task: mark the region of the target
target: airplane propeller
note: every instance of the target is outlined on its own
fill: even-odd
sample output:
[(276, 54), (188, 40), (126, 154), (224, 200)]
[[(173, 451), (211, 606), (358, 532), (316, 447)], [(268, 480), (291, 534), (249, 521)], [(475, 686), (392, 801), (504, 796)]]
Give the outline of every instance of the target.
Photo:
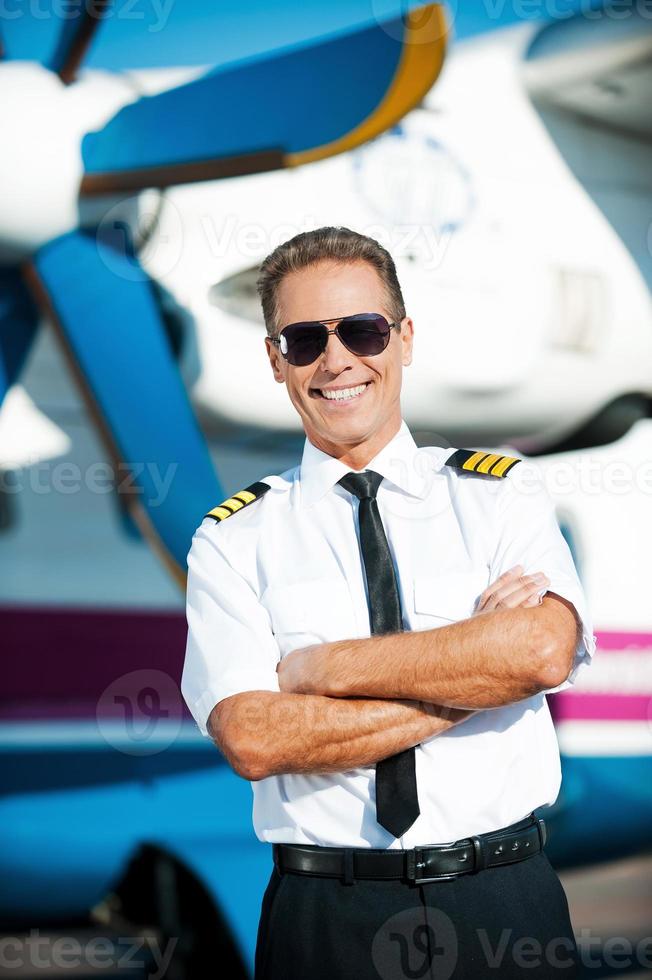
[[(111, 0), (93, 0), (64, 25), (57, 40), (40, 34), (38, 60), (23, 61), (25, 41), (10, 22), (0, 69), (0, 84), (12, 89), (2, 129), (16, 127), (12, 157), (4, 160), (6, 199), (0, 206), (0, 302), (0, 400), (18, 375), (36, 331), (39, 308), (52, 320), (116, 466), (132, 471), (128, 492), (119, 498), (181, 582), (192, 532), (203, 515), (223, 494), (170, 350), (155, 293), (131, 243), (106, 236), (99, 211), (94, 226), (75, 227), (83, 203), (104, 194), (131, 195), (145, 189), (299, 166), (353, 148), (387, 130), (424, 97), (443, 66), (446, 32), (441, 5), (406, 0), (335, 0), (327, 5), (284, 1), (273, 6), (287, 32), (264, 49), (265, 31), (252, 29), (234, 57), (218, 39), (209, 64), (206, 34), (219, 39), (220, 13), (188, 0), (192, 29), (173, 21), (180, 14), (175, 4), (166, 36), (157, 38), (158, 58), (179, 28), (191, 41), (188, 57), (168, 49), (168, 63), (196, 66), (180, 85), (162, 81), (155, 94), (139, 95), (129, 88), (130, 78), (115, 70), (96, 81), (81, 67), (99, 61), (107, 69), (121, 57), (114, 40), (134, 27), (117, 17)], [(174, 470), (164, 501), (157, 500), (149, 467)], [(44, 160), (43, 178), (36, 187), (19, 185), (41, 156)], [(53, 163), (65, 149), (71, 162), (60, 178)], [(82, 93), (91, 85), (101, 85), (102, 107)], [(42, 125), (29, 135), (29, 115), (37, 104)], [(152, 66), (151, 38), (142, 36), (143, 62)], [(24, 202), (30, 202), (35, 221), (27, 233)], [(268, 24), (269, 5), (259, 4), (258, 22)], [(37, 219), (44, 214), (51, 219), (47, 231), (39, 232)], [(25, 168), (14, 154), (25, 152)], [(42, 132), (50, 126), (51, 146)]]

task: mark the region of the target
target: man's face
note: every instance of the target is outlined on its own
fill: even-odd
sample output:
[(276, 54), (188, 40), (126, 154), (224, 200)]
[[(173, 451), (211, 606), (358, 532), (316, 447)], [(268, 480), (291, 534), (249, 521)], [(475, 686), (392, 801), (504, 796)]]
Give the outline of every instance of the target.
[[(360, 357), (350, 352), (334, 334), (329, 336), (326, 350), (312, 364), (302, 367), (292, 366), (267, 337), (266, 344), (275, 379), (286, 384), (291, 401), (301, 417), (306, 434), (312, 443), (332, 455), (367, 441), (381, 448), (398, 430), (401, 420), (400, 396), (403, 366), (411, 362), (413, 329), (412, 320), (404, 318), (400, 333), (392, 329), (388, 346), (379, 355)], [(325, 261), (285, 276), (278, 290), (281, 329), (290, 323), (330, 319), (365, 312), (379, 313), (392, 323), (382, 282), (376, 270), (365, 261), (346, 264)], [(364, 389), (353, 397), (336, 400), (328, 399), (322, 392), (354, 388), (364, 384)], [(332, 329), (338, 324), (332, 323), (327, 326)]]

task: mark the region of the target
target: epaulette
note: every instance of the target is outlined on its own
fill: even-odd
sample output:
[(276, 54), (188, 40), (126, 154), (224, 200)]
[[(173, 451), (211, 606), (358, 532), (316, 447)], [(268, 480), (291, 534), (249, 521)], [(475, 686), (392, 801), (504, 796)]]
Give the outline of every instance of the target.
[(263, 496), (271, 488), (269, 483), (261, 482), (255, 482), (246, 488), (237, 492), (207, 513), (204, 517), (210, 517), (217, 521), (222, 521), (237, 511), (247, 506)]
[(458, 449), (445, 462), (446, 464), (466, 472), (497, 477), (505, 477), (508, 473), (521, 459), (517, 457), (513, 457), (500, 454), (464, 449)]

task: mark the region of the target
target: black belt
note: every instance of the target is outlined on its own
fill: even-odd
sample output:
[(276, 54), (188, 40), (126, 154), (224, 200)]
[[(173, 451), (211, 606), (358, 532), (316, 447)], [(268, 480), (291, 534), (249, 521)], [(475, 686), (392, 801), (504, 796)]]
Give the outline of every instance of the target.
[(346, 883), (352, 883), (356, 879), (404, 879), (417, 884), (445, 879), (523, 860), (542, 850), (546, 840), (545, 822), (532, 813), (527, 818), (502, 829), (462, 839), (452, 844), (427, 846), (410, 849), (392, 850), (320, 846), (277, 843), (273, 845), (274, 862), (279, 872), (340, 878)]

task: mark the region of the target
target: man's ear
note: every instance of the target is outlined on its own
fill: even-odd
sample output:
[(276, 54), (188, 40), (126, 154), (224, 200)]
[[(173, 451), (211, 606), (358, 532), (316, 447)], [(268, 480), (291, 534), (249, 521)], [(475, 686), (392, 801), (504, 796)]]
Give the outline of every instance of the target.
[(283, 358), (277, 346), (271, 342), (271, 340), (268, 335), (265, 339), (265, 345), (272, 369), (275, 381), (279, 383), (285, 383), (285, 378), (282, 364)]
[(407, 317), (402, 321), (400, 339), (402, 346), (402, 362), (403, 366), (407, 366), (411, 364), (412, 360), (414, 325), (411, 317)]

